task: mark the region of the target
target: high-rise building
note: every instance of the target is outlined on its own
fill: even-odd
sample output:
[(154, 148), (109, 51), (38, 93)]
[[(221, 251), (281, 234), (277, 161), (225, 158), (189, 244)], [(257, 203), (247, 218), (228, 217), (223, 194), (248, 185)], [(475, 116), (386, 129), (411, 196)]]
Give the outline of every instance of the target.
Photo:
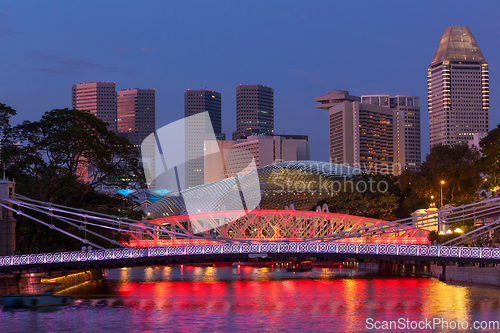
[(473, 138), (474, 133), (487, 132), (489, 128), (489, 80), (488, 65), (469, 28), (465, 26), (451, 26), (446, 28), (428, 69), (428, 99), (430, 138), (430, 147), (440, 144), (449, 145), (466, 143)]
[(257, 135), (233, 141), (205, 141), (205, 183), (208, 183), (231, 177), (242, 176), (254, 170), (274, 163), (278, 163), (286, 161), (310, 160), (310, 144), (306, 135), (290, 135), (268, 136), (259, 136)]
[[(72, 108), (78, 110), (83, 110), (88, 111), (99, 119), (107, 123), (107, 127), (110, 131), (117, 132), (117, 110), (115, 84), (114, 82), (98, 82), (81, 83), (72, 86)], [(85, 183), (89, 182), (91, 170), (89, 172), (89, 166), (87, 162), (83, 157), (78, 162), (76, 173), (79, 179)]]
[(420, 168), (421, 162), (421, 143), (420, 116), (419, 97), (414, 96), (402, 95), (391, 96), (387, 95), (361, 95), (361, 103), (368, 104), (378, 105), (391, 108), (395, 110), (395, 121), (394, 146), (396, 158), (395, 162), (401, 166), (401, 169), (408, 169), (416, 171)]
[(214, 132), (218, 140), (224, 140), (226, 136), (222, 133), (221, 118), (221, 94), (215, 91), (202, 89), (198, 90), (192, 90), (188, 89), (184, 94), (184, 116), (187, 117), (203, 112), (208, 112)]
[[(221, 93), (210, 90), (203, 89), (199, 90), (188, 90), (184, 93), (185, 139), (184, 137), (185, 151), (185, 189), (204, 184), (204, 141), (209, 140), (215, 136), (219, 140), (224, 140), (225, 136), (221, 131)], [(210, 119), (210, 123), (206, 123), (200, 118), (190, 117), (206, 111)]]
[(239, 139), (243, 139), (248, 136), (255, 135), (274, 135), (274, 108), (273, 89), (262, 85), (240, 85), (236, 88), (237, 106), (237, 123), (236, 130), (233, 134), (233, 140)]
[(126, 89), (117, 91), (117, 127), (118, 135), (125, 137), (139, 150), (141, 163), (143, 164), (144, 170), (152, 175), (156, 175), (155, 158), (155, 144), (149, 141), (144, 147), (143, 142), (146, 137), (155, 131), (155, 89), (141, 89), (135, 88), (133, 89)]
[(107, 123), (108, 123), (108, 129), (116, 133), (117, 129), (116, 118), (117, 120), (117, 110), (115, 84), (114, 82), (102, 82), (98, 82), (80, 83), (72, 87), (72, 107), (73, 109), (89, 111), (99, 119)]
[(314, 106), (329, 111), (329, 150), (331, 163), (343, 164), (360, 169), (367, 173), (388, 173), (398, 175), (401, 171), (401, 166), (397, 164), (397, 151), (395, 147), (396, 111), (388, 107), (372, 104), (360, 103), (360, 97), (349, 95), (349, 91), (342, 90), (328, 91), (326, 96), (315, 97), (315, 101), (321, 103)]
[(155, 89), (133, 89), (117, 90), (117, 132), (125, 135), (130, 142), (135, 146), (139, 148), (145, 138), (155, 130)]

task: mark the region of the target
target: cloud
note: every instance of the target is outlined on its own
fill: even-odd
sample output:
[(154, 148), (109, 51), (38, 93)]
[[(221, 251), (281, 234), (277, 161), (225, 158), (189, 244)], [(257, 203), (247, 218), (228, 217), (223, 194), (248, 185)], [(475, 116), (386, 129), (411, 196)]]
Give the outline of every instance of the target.
[(13, 21), (11, 16), (9, 15), (4, 11), (5, 12), (0, 12), (0, 37), (9, 37), (18, 35), (22, 33), (20, 30), (18, 30), (12, 22)]
[(313, 83), (324, 85), (329, 85), (330, 83), (322, 78), (321, 77), (321, 76), (308, 71), (302, 70), (303, 71), (293, 70), (289, 70), (288, 72), (288, 76), (291, 77), (297, 77), (303, 79), (304, 79)]
[(133, 50), (125, 48), (122, 48), (114, 50), (113, 53), (119, 54), (128, 53), (151, 53), (156, 51), (154, 48), (144, 47), (138, 50)]
[(103, 65), (71, 57), (60, 55), (56, 55), (43, 51), (36, 50), (31, 52), (26, 59), (27, 61), (35, 64), (35, 66), (30, 70), (42, 72), (52, 75), (61, 75), (69, 73), (78, 74), (91, 70), (118, 70), (118, 68)]

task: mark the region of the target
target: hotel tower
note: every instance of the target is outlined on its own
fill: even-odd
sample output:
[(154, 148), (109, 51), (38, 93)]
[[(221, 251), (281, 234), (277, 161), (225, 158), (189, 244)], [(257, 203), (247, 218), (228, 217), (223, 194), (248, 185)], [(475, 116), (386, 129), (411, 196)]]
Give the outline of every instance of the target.
[(489, 82), (488, 65), (469, 28), (465, 26), (451, 26), (446, 28), (428, 69), (428, 101), (430, 136), (430, 146), (439, 145), (451, 145), (465, 143), (474, 138), (474, 133), (488, 132), (489, 128)]

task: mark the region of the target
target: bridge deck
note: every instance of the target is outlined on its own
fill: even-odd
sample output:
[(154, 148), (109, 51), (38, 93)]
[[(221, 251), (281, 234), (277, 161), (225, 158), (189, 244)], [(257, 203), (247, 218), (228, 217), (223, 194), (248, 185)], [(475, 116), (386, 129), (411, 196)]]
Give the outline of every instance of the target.
[(78, 252), (67, 252), (21, 255), (8, 256), (0, 257), (0, 272), (9, 272), (27, 269), (41, 269), (97, 267), (115, 267), (137, 265), (167, 264), (180, 260), (195, 260), (214, 261), (232, 259), (245, 259), (252, 254), (266, 254), (270, 257), (280, 258), (291, 257), (325, 257), (340, 259), (344, 258), (404, 260), (450, 262), (467, 262), (500, 263), (500, 248), (463, 247), (395, 244), (353, 243), (315, 242), (311, 243), (303, 242), (271, 242), (269, 243), (231, 243), (133, 248), (123, 248)]

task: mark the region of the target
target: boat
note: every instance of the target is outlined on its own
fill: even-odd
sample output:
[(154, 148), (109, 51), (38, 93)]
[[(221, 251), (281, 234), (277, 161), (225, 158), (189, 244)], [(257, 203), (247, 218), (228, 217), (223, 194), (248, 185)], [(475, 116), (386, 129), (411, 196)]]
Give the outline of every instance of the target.
[(232, 266), (245, 266), (262, 267), (266, 267), (275, 266), (276, 264), (276, 263), (272, 261), (267, 262), (254, 262), (248, 261), (250, 262), (234, 262), (233, 261)]
[(304, 261), (300, 262), (290, 262), (287, 267), (286, 270), (290, 272), (300, 272), (311, 271), (313, 268), (312, 262), (310, 261)]
[(67, 305), (72, 303), (72, 298), (68, 296), (60, 295), (54, 295), (51, 290), (41, 294), (12, 295), (2, 295), (2, 305), (6, 307), (24, 307), (33, 308), (49, 306)]

